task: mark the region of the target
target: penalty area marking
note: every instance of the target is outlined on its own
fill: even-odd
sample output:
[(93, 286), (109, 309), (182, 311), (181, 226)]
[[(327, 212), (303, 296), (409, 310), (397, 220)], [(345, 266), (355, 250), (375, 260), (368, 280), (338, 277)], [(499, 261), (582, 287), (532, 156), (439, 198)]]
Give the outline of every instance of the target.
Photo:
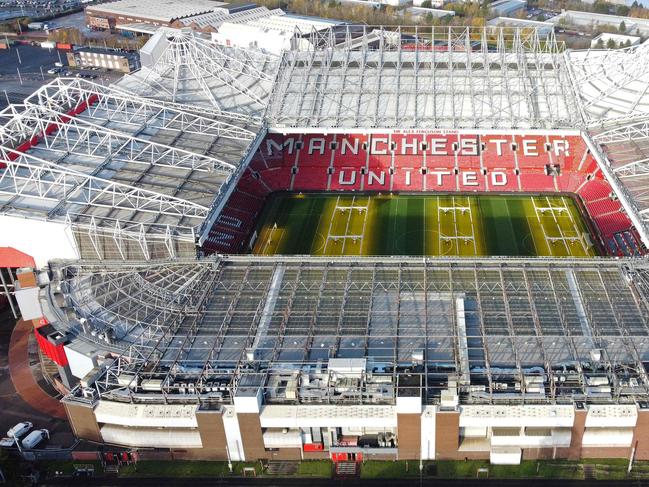
[[(345, 255), (345, 249), (347, 241), (351, 239), (353, 242), (360, 241), (361, 254), (364, 241), (365, 231), (369, 210), (370, 198), (368, 197), (365, 205), (355, 205), (357, 196), (352, 196), (352, 201), (350, 205), (340, 205), (340, 196), (337, 196), (335, 207), (333, 211), (328, 230), (326, 240), (324, 247), (324, 254), (327, 255), (327, 249), (330, 241), (337, 243), (342, 240), (342, 246), (340, 255)], [(363, 226), (360, 234), (350, 234), (349, 229), (354, 210), (363, 215)], [(343, 214), (348, 213), (345, 225), (345, 230), (343, 235), (332, 234), (332, 228), (339, 211)]]
[[(561, 242), (569, 256), (573, 255), (570, 246), (576, 242), (580, 243), (583, 249), (587, 251), (583, 241), (583, 236), (579, 236), (579, 230), (571, 214), (570, 210), (565, 203), (565, 200), (562, 200), (563, 205), (558, 207), (553, 205), (547, 196), (544, 196), (546, 206), (541, 206), (537, 205), (536, 198), (532, 198), (534, 209), (545, 239), (546, 244), (552, 255), (555, 255), (552, 249), (556, 247), (557, 242)], [(559, 233), (559, 237), (553, 237), (548, 234), (540, 216), (547, 214), (549, 212), (553, 219), (557, 230)], [(557, 213), (561, 216), (569, 215), (571, 221), (573, 233), (578, 235), (574, 237), (565, 235), (557, 217)]]
[[(473, 243), (473, 254), (477, 256), (477, 245), (475, 237), (475, 231), (473, 219), (473, 212), (467, 197), (466, 203), (456, 203), (456, 195), (451, 195), (451, 206), (446, 205), (442, 206), (440, 202), (440, 197), (437, 197), (438, 207), (438, 243), (440, 250), (440, 254), (447, 255), (451, 252), (442, 252), (443, 244), (451, 243), (456, 255), (460, 255), (460, 242), (467, 244)], [(471, 235), (460, 235), (457, 214), (458, 210), (462, 216), (468, 212), (471, 231)], [(441, 224), (443, 216), (449, 213), (452, 213), (452, 221), (455, 234), (451, 236), (443, 234)], [(458, 199), (463, 197), (457, 196)]]

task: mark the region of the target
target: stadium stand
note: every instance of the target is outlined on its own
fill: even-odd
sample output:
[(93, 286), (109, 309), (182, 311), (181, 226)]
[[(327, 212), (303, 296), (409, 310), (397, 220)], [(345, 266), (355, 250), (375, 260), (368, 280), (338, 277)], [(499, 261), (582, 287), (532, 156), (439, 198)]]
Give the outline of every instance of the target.
[(481, 149), (482, 167), (489, 169), (515, 168), (516, 164), (514, 152), (512, 148), (513, 141), (511, 136), (497, 135), (484, 135), (480, 137), (481, 145)]
[[(471, 135), (379, 134), (291, 135), (269, 134), (255, 155), (222, 213), (226, 219), (217, 222), (214, 229), (218, 235), (218, 245), (241, 249), (254, 228), (255, 217), (261, 212), (265, 199), (270, 193), (279, 191), (462, 192), (520, 192), (531, 193), (558, 192), (577, 194), (596, 225), (605, 246), (615, 255), (632, 255), (641, 248), (640, 241), (619, 201), (611, 199), (612, 190), (580, 135)], [(238, 218), (236, 227), (227, 224), (228, 218)]]

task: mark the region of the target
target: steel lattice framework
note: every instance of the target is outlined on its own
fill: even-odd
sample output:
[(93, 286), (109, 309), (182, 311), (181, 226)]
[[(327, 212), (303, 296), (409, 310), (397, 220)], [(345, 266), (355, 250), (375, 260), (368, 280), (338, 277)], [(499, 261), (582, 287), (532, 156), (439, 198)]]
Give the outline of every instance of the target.
[(508, 34), (503, 29), (483, 28), (382, 28), (346, 26), (310, 33), (308, 45), (317, 45), (319, 49), (294, 49), (284, 55), (268, 116), (269, 125), (280, 127), (367, 128), (377, 127), (414, 128), (539, 128), (573, 127), (580, 123), (579, 112), (560, 47), (553, 36), (541, 40), (536, 30), (515, 30)]
[[(41, 88), (21, 105), (10, 106), (0, 114), (0, 159), (6, 167), (0, 175), (0, 201), (4, 213), (64, 222), (72, 227), (79, 240), (85, 239), (95, 257), (125, 258), (130, 254), (148, 258), (154, 255), (176, 256), (181, 242), (186, 252), (194, 246), (197, 231), (209, 214), (211, 206), (222, 184), (231, 178), (260, 128), (255, 120), (241, 115), (231, 116), (206, 110), (199, 113), (182, 109), (179, 105), (149, 100), (115, 89), (80, 80), (57, 79)], [(129, 250), (128, 240), (136, 246)]]
[[(629, 402), (649, 395), (649, 381), (641, 361), (649, 354), (649, 269), (645, 262), (600, 260), (485, 260), (403, 259), (397, 263), (365, 259), (272, 258), (230, 257), (212, 260), (122, 264), (62, 263), (55, 264), (52, 303), (60, 291), (71, 308), (52, 307), (50, 320), (59, 322), (59, 329), (119, 353), (115, 362), (94, 386), (104, 398), (128, 397), (139, 402), (138, 384), (146, 380), (161, 381), (163, 395), (174, 397), (173, 384), (180, 381), (195, 383), (195, 394), (182, 393), (182, 401), (199, 402), (206, 383), (224, 379), (232, 393), (242, 383), (254, 382), (266, 388), (266, 399), (272, 402), (276, 380), (298, 370), (316, 371), (320, 362), (333, 358), (367, 357), (377, 369), (406, 366), (422, 355), (420, 372), (429, 402), (436, 402), (450, 375), (471, 393), (462, 394), (466, 403), (539, 403), (580, 399), (598, 402)], [(321, 392), (301, 390), (297, 402), (333, 403), (334, 398), (324, 386)], [(607, 378), (612, 386), (610, 394), (590, 394), (588, 383), (594, 377)], [(545, 392), (525, 394), (523, 383), (531, 376), (541, 377)], [(600, 349), (602, 356), (594, 362), (591, 351)]]
[(618, 120), (618, 123), (649, 115), (649, 42), (625, 49), (572, 51), (566, 54), (573, 84), (580, 100), (580, 107), (585, 121), (592, 126), (597, 126), (608, 120)]
[[(565, 51), (553, 36), (542, 40), (535, 29), (338, 26), (313, 32), (296, 31), (293, 47), (278, 57), (258, 50), (219, 46), (188, 30), (161, 29), (142, 51), (143, 68), (109, 88), (81, 79), (55, 79), (26, 99), (24, 104), (10, 107), (0, 114), (0, 155), (6, 168), (0, 175), (0, 210), (5, 214), (66, 223), (73, 228), (84, 257), (111, 258), (172, 257), (194, 252), (196, 240), (202, 244), (267, 128), (321, 132), (382, 129), (527, 129), (584, 128), (594, 136), (592, 151), (598, 154), (611, 183), (640, 228), (645, 215), (647, 159), (642, 140), (646, 140), (649, 87), (647, 55), (649, 44), (616, 51)], [(633, 141), (633, 153), (624, 151), (624, 141)]]
[(175, 102), (185, 102), (209, 107), (219, 112), (232, 113), (242, 113), (248, 116), (256, 117), (260, 121), (264, 113), (279, 65), (279, 59), (275, 56), (259, 51), (220, 46), (206, 40), (188, 29), (177, 31), (160, 30), (150, 41), (151, 56), (149, 63), (143, 63), (143, 69), (121, 81), (120, 86), (133, 90), (147, 97), (158, 98)]

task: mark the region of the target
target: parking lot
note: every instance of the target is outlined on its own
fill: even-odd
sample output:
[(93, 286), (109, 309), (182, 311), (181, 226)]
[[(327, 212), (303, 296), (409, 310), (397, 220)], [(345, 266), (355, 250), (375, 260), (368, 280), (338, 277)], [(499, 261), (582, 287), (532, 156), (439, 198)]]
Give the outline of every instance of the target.
[[(0, 437), (6, 436), (7, 431), (17, 423), (24, 421), (32, 422), (35, 429), (46, 428), (51, 432), (51, 439), (42, 445), (49, 448), (58, 447), (69, 447), (75, 442), (69, 425), (65, 419), (54, 418), (40, 410), (38, 404), (27, 404), (17, 392), (11, 378), (9, 363), (9, 347), (11, 334), (13, 330), (15, 321), (9, 309), (0, 311), (0, 411)], [(29, 368), (39, 387), (51, 394), (55, 394), (54, 389), (45, 381), (40, 370), (37, 346), (32, 334), (29, 344)]]
[[(80, 69), (72, 69), (68, 67), (66, 53), (55, 49), (45, 49), (38, 46), (18, 45), (6, 50), (0, 50), (0, 109), (6, 107), (8, 103), (21, 103), (28, 96), (41, 86), (57, 76), (75, 77), (79, 76), (86, 76), (94, 82), (106, 85), (115, 82), (124, 75), (120, 72)], [(64, 67), (63, 71), (51, 74), (47, 71), (54, 68), (59, 61)]]

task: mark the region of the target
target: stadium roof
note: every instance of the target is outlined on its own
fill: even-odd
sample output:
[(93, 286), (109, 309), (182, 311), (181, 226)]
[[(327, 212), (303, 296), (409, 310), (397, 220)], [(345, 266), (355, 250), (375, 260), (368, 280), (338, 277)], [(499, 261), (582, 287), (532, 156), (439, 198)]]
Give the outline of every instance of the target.
[(574, 127), (580, 123), (579, 112), (564, 59), (553, 35), (541, 40), (536, 29), (514, 30), (511, 36), (498, 28), (399, 28), (392, 30), (370, 27), (340, 26), (334, 29), (310, 34), (310, 44), (320, 46), (317, 50), (292, 50), (284, 54), (267, 119), (270, 126), (279, 127), (366, 128), (541, 128)]
[[(279, 57), (258, 50), (220, 46), (188, 29), (160, 28), (141, 52), (142, 68), (109, 88), (80, 79), (56, 79), (40, 89), (22, 105), (7, 108), (0, 116), (0, 159), (9, 167), (0, 174), (0, 211), (5, 214), (65, 222), (76, 228), (86, 257), (133, 258), (187, 255), (196, 239), (218, 216), (218, 212), (267, 127), (276, 131), (320, 132), (392, 129), (581, 129), (589, 132), (608, 148), (599, 160), (610, 158), (619, 181), (610, 176), (615, 191), (629, 193), (624, 205), (645, 237), (649, 233), (640, 219), (647, 218), (645, 128), (638, 129), (649, 114), (649, 43), (623, 50), (564, 51), (552, 35), (542, 41), (535, 29), (465, 28), (392, 28), (339, 25), (324, 30), (294, 31), (301, 39)], [(77, 109), (91, 100), (90, 109)], [(624, 145), (632, 137), (635, 145)]]
[[(164, 104), (83, 80), (59, 78), (44, 86), (26, 99), (24, 105), (11, 105), (0, 113), (0, 157), (8, 165), (0, 174), (0, 210), (3, 214), (66, 222), (89, 238), (88, 245), (99, 258), (154, 257), (158, 255), (175, 255), (180, 245), (193, 250), (196, 231), (207, 217), (219, 189), (238, 169), (241, 161), (260, 129), (257, 121), (239, 116), (235, 118), (203, 109), (200, 115), (172, 104)], [(107, 237), (100, 244), (99, 235)]]
[(567, 54), (568, 62), (576, 91), (580, 99), (580, 105), (584, 119), (589, 125), (597, 125), (610, 120), (649, 115), (649, 40), (642, 44), (628, 48), (611, 50), (591, 49), (580, 51), (571, 51)]
[(276, 9), (270, 10), (265, 7), (257, 7), (231, 13), (225, 10), (219, 10), (179, 20), (179, 22), (185, 26), (195, 26), (200, 29), (211, 27), (216, 29), (224, 22), (240, 24), (271, 16), (280, 16), (286, 14), (280, 9)]
[(149, 41), (141, 53), (142, 69), (121, 79), (116, 86), (143, 97), (210, 108), (220, 112), (228, 112), (231, 116), (237, 114), (261, 120), (265, 111), (279, 64), (279, 57), (259, 51), (217, 45), (188, 29), (175, 30), (161, 29)]
[[(464, 403), (537, 403), (582, 400), (593, 402), (630, 402), (647, 396), (649, 384), (643, 364), (649, 360), (649, 263), (640, 260), (570, 259), (401, 259), (276, 257), (270, 258), (236, 256), (213, 259), (124, 264), (63, 262), (54, 263), (54, 279), (43, 298), (49, 319), (59, 330), (118, 354), (94, 387), (105, 396), (130, 401), (152, 394), (138, 388), (146, 381), (157, 381), (160, 391), (170, 393), (174, 382), (194, 382), (197, 389), (172, 400), (196, 402), (202, 385), (214, 380), (225, 381), (230, 392), (246, 383), (263, 386), (273, 399), (282, 400), (272, 384), (301, 371), (313, 373), (333, 368), (330, 359), (365, 360), (374, 376), (396, 374), (399, 369), (421, 374), (427, 402), (439, 401), (441, 392), (455, 379)], [(326, 382), (300, 386), (298, 400), (302, 402), (331, 402)], [(395, 400), (389, 393), (384, 399), (388, 402)]]

